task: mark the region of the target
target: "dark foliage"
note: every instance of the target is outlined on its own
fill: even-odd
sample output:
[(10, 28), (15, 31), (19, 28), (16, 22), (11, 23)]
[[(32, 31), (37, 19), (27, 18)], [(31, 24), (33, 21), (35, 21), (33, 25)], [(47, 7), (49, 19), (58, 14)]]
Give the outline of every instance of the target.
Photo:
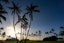
[(47, 37), (42, 40), (44, 41), (57, 41), (59, 39), (55, 36), (50, 36), (52, 37)]

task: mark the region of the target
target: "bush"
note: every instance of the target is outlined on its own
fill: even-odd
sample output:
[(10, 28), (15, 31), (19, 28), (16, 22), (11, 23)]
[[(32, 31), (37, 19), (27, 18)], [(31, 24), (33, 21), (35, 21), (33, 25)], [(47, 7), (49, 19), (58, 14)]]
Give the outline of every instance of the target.
[(42, 40), (44, 41), (57, 41), (59, 39), (55, 36), (50, 36), (52, 37), (47, 37)]

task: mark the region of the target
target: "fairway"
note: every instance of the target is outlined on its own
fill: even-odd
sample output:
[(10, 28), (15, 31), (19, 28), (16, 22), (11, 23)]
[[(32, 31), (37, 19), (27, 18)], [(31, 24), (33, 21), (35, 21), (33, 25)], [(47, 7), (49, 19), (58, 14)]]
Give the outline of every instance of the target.
[[(64, 43), (64, 41), (27, 41), (27, 43)], [(6, 41), (6, 43), (16, 43), (16, 41)], [(21, 43), (23, 43), (22, 41)]]

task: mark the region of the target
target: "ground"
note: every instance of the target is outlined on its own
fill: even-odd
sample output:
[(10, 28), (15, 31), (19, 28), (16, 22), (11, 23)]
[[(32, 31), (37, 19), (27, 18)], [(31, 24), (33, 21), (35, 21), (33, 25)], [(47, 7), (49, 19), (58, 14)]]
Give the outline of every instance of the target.
[[(64, 41), (27, 41), (27, 43), (64, 43)], [(16, 41), (6, 41), (6, 43), (16, 43)]]

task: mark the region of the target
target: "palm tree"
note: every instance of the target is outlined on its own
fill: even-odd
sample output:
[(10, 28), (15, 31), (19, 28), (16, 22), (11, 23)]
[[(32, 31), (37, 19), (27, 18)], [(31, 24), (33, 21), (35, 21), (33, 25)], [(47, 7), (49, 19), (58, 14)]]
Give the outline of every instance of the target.
[(54, 33), (55, 30), (52, 28), (49, 33)]
[(1, 27), (0, 30), (0, 36), (1, 34), (1, 30), (3, 30), (3, 27)]
[(64, 36), (64, 27), (62, 26), (60, 26), (61, 32), (60, 30), (59, 36), (60, 34), (63, 38)]
[[(18, 15), (18, 20), (15, 25), (20, 22), (21, 24), (21, 34), (22, 32), (22, 28), (25, 29), (25, 33), (27, 28), (28, 24), (28, 20), (27, 22), (28, 18), (27, 20), (26, 15), (24, 15), (23, 14), (22, 19), (20, 15)], [(25, 35), (26, 37), (26, 34)]]
[(10, 0), (0, 0), (0, 1), (4, 1), (6, 3), (10, 2), (8, 1)]
[[(15, 33), (16, 39), (17, 39), (15, 28), (15, 14), (18, 16), (21, 12), (20, 6), (19, 8), (13, 1), (12, 3), (13, 7), (10, 7), (8, 8), (12, 10), (13, 18), (13, 25)], [(18, 41), (16, 42), (18, 43)]]
[(26, 15), (24, 15), (23, 14), (22, 19), (20, 15), (18, 15), (18, 20), (15, 25), (20, 22), (21, 22), (21, 28), (26, 29), (27, 29), (28, 21), (27, 22), (28, 18), (27, 20)]
[[(6, 36), (5, 33), (6, 32), (1, 32), (5, 30), (4, 29), (2, 26), (0, 29), (0, 34), (2, 38), (2, 39)], [(2, 41), (5, 43), (5, 40)]]
[(26, 11), (27, 9), (27, 13), (25, 14), (28, 14), (30, 18), (29, 31), (28, 29), (27, 36), (28, 36), (31, 24), (31, 23), (33, 20), (33, 13), (36, 12), (41, 12), (35, 8), (39, 7), (36, 5), (30, 4), (30, 6), (27, 6)]
[(60, 26), (60, 29), (64, 29), (64, 27), (62, 26)]
[(53, 28), (50, 30), (54, 32), (55, 31)]
[[(2, 34), (3, 39), (4, 38), (5, 38), (6, 34), (4, 31)], [(3, 40), (3, 43), (7, 43), (5, 42), (7, 41)]]
[(6, 17), (1, 14), (7, 14), (7, 13), (4, 9), (2, 5), (0, 3), (0, 23), (2, 23), (2, 18), (5, 22), (6, 21)]
[(38, 31), (40, 36), (41, 36), (41, 31), (40, 30)]
[(45, 34), (49, 34), (49, 32), (45, 32)]

